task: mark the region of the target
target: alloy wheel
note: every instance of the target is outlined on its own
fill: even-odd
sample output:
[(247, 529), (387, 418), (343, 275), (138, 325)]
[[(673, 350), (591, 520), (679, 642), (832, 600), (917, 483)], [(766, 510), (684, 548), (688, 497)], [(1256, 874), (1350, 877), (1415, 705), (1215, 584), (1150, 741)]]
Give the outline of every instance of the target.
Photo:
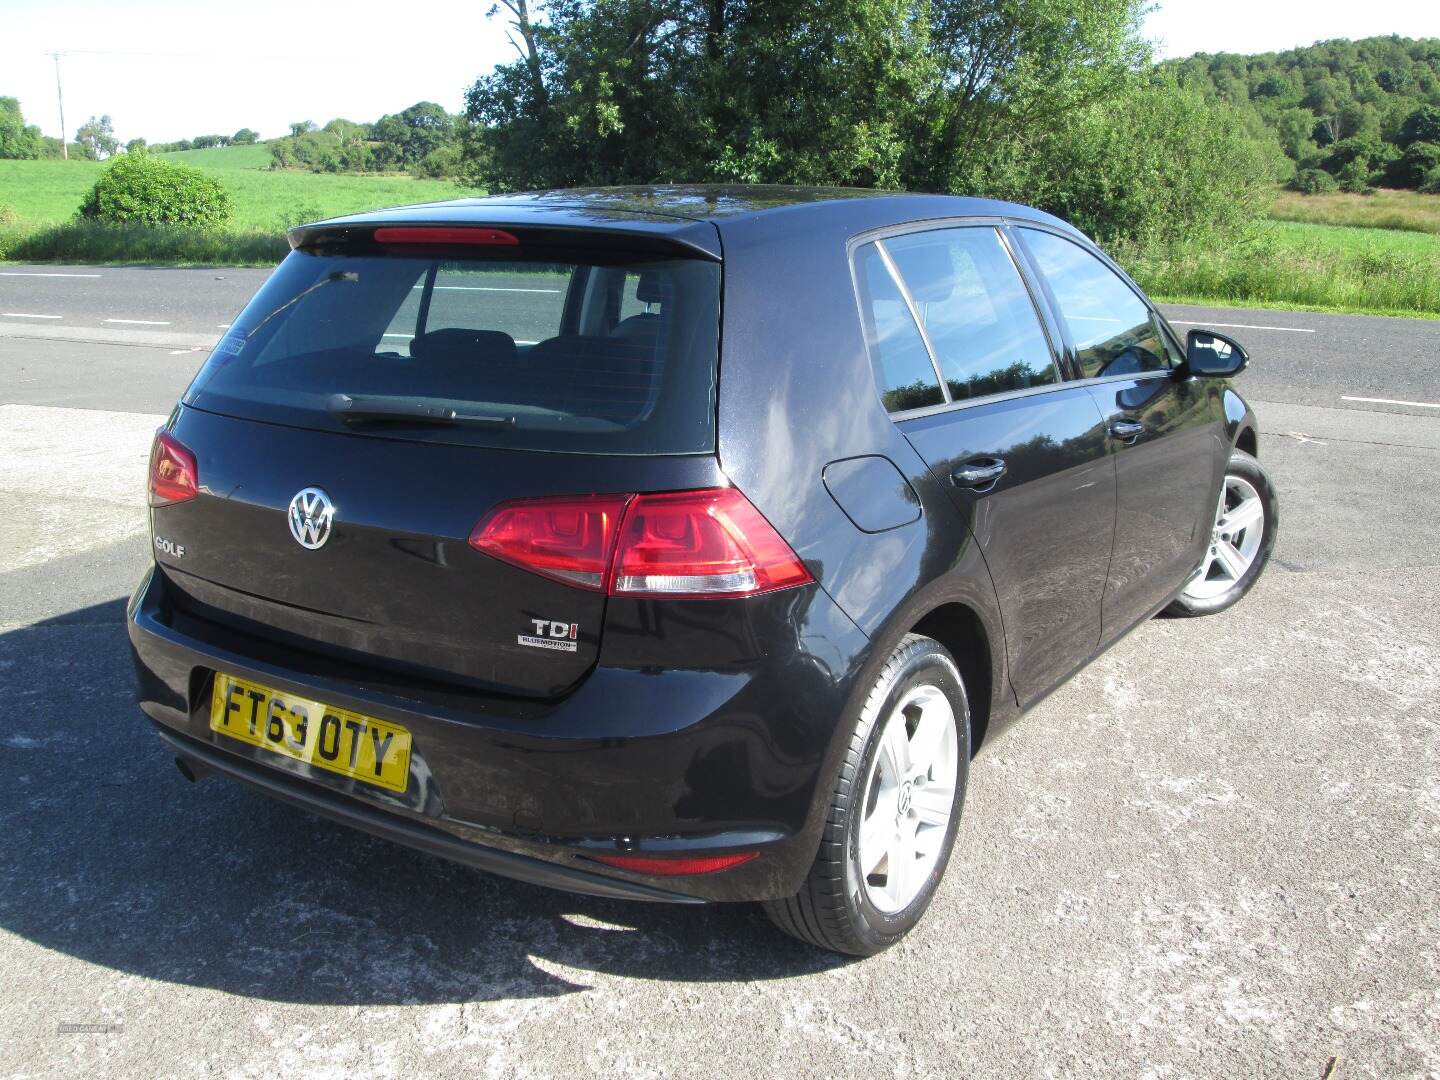
[(1252, 483), (1240, 476), (1231, 474), (1225, 478), (1205, 559), (1185, 590), (1185, 595), (1195, 599), (1209, 599), (1223, 594), (1236, 585), (1251, 568), (1260, 550), (1264, 532), (1264, 506), (1259, 493)]
[(935, 685), (923, 684), (910, 689), (886, 718), (865, 785), (864, 814), (859, 828), (858, 867), (869, 900), (877, 909), (893, 915), (911, 904), (927, 883), (943, 851), (954, 804), (959, 760), (954, 711), (946, 694)]

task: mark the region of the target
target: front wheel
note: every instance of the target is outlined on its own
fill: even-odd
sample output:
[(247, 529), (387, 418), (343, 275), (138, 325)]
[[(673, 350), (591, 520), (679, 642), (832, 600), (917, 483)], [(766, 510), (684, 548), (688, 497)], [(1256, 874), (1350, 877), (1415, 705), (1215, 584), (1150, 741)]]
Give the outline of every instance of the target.
[(849, 955), (871, 956), (901, 939), (924, 915), (948, 862), (964, 799), (970, 755), (970, 713), (964, 685), (952, 657), (936, 640), (908, 634), (880, 671), (858, 719), (832, 794), (818, 854), (806, 882), (794, 897), (765, 903), (767, 913), (782, 930), (814, 945)]
[(1166, 610), (1166, 614), (1184, 617), (1217, 613), (1237, 603), (1257, 581), (1269, 559), (1278, 533), (1279, 517), (1278, 500), (1267, 473), (1252, 455), (1235, 449), (1227, 467), (1209, 543), (1201, 565), (1181, 593)]

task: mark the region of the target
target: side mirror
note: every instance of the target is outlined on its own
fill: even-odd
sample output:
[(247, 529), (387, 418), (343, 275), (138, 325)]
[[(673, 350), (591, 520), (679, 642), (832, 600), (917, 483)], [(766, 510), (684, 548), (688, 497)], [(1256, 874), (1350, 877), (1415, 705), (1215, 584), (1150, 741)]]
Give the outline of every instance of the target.
[(1186, 366), (1189, 374), (1202, 377), (1228, 377), (1236, 375), (1246, 368), (1249, 358), (1245, 349), (1232, 339), (1213, 331), (1193, 329), (1187, 334), (1187, 359)]

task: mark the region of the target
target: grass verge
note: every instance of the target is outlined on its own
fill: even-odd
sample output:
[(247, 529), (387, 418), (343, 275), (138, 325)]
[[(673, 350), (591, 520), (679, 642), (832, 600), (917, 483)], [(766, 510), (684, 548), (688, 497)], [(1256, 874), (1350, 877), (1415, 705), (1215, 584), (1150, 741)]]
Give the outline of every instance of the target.
[(0, 227), (0, 260), (55, 263), (274, 266), (289, 252), (289, 245), (282, 233), (263, 231), (200, 230), (133, 224), (120, 225), (81, 220), (38, 227)]

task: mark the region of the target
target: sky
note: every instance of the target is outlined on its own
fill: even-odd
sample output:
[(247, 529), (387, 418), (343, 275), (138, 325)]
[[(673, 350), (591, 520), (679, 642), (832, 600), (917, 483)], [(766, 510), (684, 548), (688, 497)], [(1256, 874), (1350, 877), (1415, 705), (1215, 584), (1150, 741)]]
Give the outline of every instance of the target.
[[(265, 137), (285, 134), (291, 121), (308, 120), (321, 124), (337, 116), (365, 122), (425, 99), (459, 112), (465, 88), (481, 74), (515, 55), (501, 17), (486, 18), (492, 0), (424, 0), (411, 4), (374, 0), (246, 0), (241, 4), (198, 0), (0, 0), (0, 96), (18, 96), (25, 117), (49, 135), (59, 135), (55, 63), (47, 53), (59, 49), (68, 135), (92, 115), (109, 114), (121, 141), (140, 136), (159, 142), (250, 127)], [(1265, 52), (1337, 37), (1357, 38), (1385, 34), (1440, 37), (1440, 1), (1417, 0), (1165, 0), (1146, 18), (1145, 31), (1162, 59), (1202, 51)]]

